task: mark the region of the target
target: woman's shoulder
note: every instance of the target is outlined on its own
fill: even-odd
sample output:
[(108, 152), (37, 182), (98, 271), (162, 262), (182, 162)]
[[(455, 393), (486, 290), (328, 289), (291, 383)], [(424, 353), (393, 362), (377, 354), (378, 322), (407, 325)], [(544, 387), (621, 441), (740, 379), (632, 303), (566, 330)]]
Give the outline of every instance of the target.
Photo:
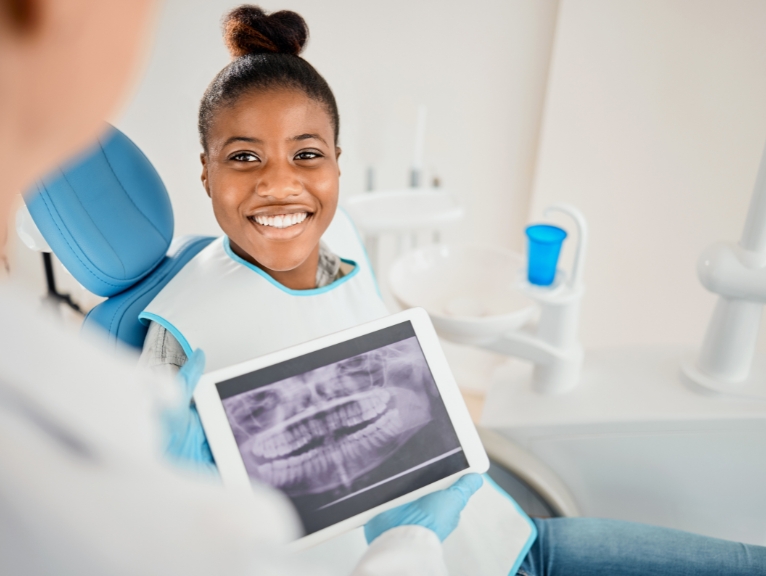
[(150, 370), (163, 369), (168, 366), (174, 367), (176, 371), (186, 363), (187, 357), (181, 345), (178, 341), (167, 329), (157, 322), (151, 321), (145, 339), (139, 363)]

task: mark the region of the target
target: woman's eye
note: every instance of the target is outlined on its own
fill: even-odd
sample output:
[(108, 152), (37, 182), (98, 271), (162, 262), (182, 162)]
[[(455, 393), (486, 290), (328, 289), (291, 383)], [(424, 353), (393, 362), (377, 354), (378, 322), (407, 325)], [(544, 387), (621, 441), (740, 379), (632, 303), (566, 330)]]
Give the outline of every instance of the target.
[(232, 160), (239, 162), (254, 162), (260, 160), (255, 154), (247, 152), (242, 152), (238, 153), (231, 157), (231, 161)]
[(296, 160), (309, 160), (321, 157), (320, 153), (313, 151), (303, 151), (298, 153), (295, 157)]

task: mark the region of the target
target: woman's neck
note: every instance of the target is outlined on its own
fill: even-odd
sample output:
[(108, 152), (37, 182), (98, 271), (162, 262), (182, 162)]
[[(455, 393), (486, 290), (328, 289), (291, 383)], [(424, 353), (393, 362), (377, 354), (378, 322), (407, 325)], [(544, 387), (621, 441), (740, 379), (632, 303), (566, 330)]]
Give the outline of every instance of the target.
[(279, 283), (288, 288), (294, 290), (304, 290), (316, 288), (316, 280), (319, 257), (319, 244), (311, 253), (300, 265), (293, 269), (284, 271), (278, 271), (272, 270), (263, 266), (237, 245), (230, 240), (230, 247), (235, 254), (244, 260), (258, 267)]

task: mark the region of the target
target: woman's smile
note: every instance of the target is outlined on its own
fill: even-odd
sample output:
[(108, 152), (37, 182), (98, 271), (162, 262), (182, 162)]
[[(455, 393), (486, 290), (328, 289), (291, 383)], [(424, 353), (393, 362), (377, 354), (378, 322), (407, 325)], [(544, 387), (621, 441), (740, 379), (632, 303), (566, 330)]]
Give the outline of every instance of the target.
[(313, 213), (305, 210), (297, 211), (287, 211), (283, 209), (280, 211), (275, 211), (259, 213), (254, 214), (247, 217), (249, 221), (257, 232), (270, 240), (291, 240), (299, 236), (309, 227), (313, 224)]
[(267, 226), (278, 228), (286, 228), (294, 226), (303, 222), (307, 218), (308, 214), (307, 212), (298, 212), (300, 213), (288, 214), (279, 214), (272, 216), (253, 216), (252, 218), (258, 225)]

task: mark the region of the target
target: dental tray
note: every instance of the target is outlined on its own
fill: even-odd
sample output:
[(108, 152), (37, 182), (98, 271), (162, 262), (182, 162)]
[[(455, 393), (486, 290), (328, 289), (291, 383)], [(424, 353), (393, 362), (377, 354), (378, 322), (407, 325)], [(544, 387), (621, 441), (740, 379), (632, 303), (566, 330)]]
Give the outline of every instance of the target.
[(194, 396), (214, 458), (225, 486), (248, 488), (253, 481), (265, 483), (283, 491), (292, 501), (307, 533), (293, 545), (300, 550), (362, 525), (379, 513), (450, 485), (459, 477), (470, 472), (484, 473), (490, 464), (445, 358), (427, 313), (419, 307), (204, 375)]

